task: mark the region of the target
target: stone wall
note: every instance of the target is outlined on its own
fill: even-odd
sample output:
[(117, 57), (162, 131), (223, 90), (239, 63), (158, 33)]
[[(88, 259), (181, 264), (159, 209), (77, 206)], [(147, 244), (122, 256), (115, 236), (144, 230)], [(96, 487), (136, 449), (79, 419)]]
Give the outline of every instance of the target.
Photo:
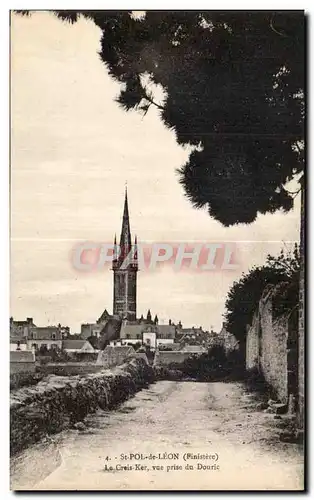
[(300, 239), (300, 251), (301, 259), (300, 278), (299, 301), (299, 310), (298, 333), (298, 346), (299, 352), (298, 375), (298, 424), (300, 429), (304, 429), (304, 400), (305, 396), (304, 381), (304, 369), (305, 365), (304, 346), (304, 333), (305, 311), (305, 284), (304, 280), (305, 262), (305, 247), (304, 243), (305, 231), (305, 193), (304, 180), (302, 181), (301, 200), (301, 216)]
[(260, 312), (256, 311), (253, 316), (252, 324), (247, 328), (246, 347), (246, 369), (251, 370), (258, 366), (259, 352), (259, 313)]
[(48, 376), (35, 386), (22, 388), (11, 392), (10, 405), (10, 439), (11, 453), (15, 453), (38, 441), (48, 434), (56, 433), (84, 419), (87, 414), (98, 409), (111, 409), (124, 400), (128, 398), (153, 380), (153, 369), (142, 359), (133, 359), (128, 363), (111, 370), (106, 370), (85, 376), (62, 377), (53, 375)]
[(260, 301), (259, 306), (253, 317), (252, 324), (247, 328), (246, 347), (246, 367), (248, 370), (257, 369), (263, 376), (268, 384), (273, 388), (275, 396), (284, 403), (288, 403), (289, 394), (295, 395), (297, 388), (297, 378), (294, 373), (297, 368), (296, 339), (297, 334), (294, 314), (290, 313), (282, 316), (278, 319), (274, 318), (272, 306), (272, 298), (269, 296)]
[(287, 355), (288, 327), (288, 318), (286, 315), (275, 321), (272, 312), (272, 303), (270, 299), (261, 302), (260, 307), (260, 357), (259, 361), (266, 381), (274, 389), (278, 399), (284, 403), (288, 403), (288, 370)]

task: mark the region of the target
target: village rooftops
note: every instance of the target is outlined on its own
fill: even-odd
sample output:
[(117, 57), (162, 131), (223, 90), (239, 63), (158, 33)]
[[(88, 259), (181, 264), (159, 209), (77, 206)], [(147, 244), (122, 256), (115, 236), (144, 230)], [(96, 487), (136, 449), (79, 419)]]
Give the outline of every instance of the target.
[(191, 327), (193, 328), (181, 328), (179, 331), (180, 334), (183, 335), (204, 335), (205, 331), (200, 327), (200, 328)]
[(104, 352), (109, 354), (112, 353), (116, 352), (128, 354), (132, 354), (136, 352), (132, 346), (122, 345), (109, 345), (105, 348)]
[(90, 350), (94, 349), (93, 348), (91, 344), (87, 340), (71, 339), (64, 339), (62, 343), (62, 348), (65, 350), (72, 350), (79, 351), (86, 347)]
[(120, 334), (120, 338), (125, 339), (127, 338), (132, 339), (141, 339), (143, 333), (151, 332), (155, 332), (157, 337), (157, 338), (163, 339), (162, 338), (166, 339), (168, 338), (175, 339), (176, 329), (175, 325), (159, 325), (149, 324), (151, 325), (143, 324), (122, 324)]
[(33, 322), (33, 318), (26, 318), (26, 320), (24, 320), (18, 321), (13, 319), (15, 318), (11, 317), (10, 320), (10, 324), (14, 324), (16, 326), (27, 326), (29, 325), (36, 326)]

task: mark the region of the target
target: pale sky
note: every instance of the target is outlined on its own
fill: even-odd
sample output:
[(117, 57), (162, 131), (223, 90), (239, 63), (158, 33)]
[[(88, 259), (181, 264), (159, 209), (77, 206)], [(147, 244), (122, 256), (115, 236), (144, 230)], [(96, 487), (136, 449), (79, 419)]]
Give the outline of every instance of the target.
[(185, 197), (175, 170), (186, 162), (189, 151), (178, 146), (173, 133), (164, 127), (155, 109), (150, 109), (144, 118), (135, 111), (125, 113), (114, 100), (120, 86), (109, 77), (97, 54), (100, 44), (100, 30), (90, 22), (82, 20), (73, 25), (63, 23), (48, 13), (38, 12), (28, 18), (12, 15), (11, 34), (11, 123), (11, 315), (18, 320), (33, 316), (36, 325), (58, 324), (70, 325), (72, 333), (80, 331), (81, 322), (94, 322), (106, 307), (112, 313), (112, 272), (107, 269), (100, 272), (84, 273), (72, 268), (71, 255), (72, 248), (81, 241), (112, 242), (115, 233), (120, 234), (125, 181), (128, 185), (130, 218), (132, 235), (137, 234), (139, 241), (216, 242), (237, 241), (240, 267), (235, 271), (175, 272), (169, 265), (156, 272), (142, 271), (138, 273), (138, 315), (146, 313), (148, 308), (162, 320), (182, 321), (185, 326), (221, 327), (225, 297), (233, 281), (252, 266), (264, 263), (267, 253), (277, 254), (282, 246), (292, 247), (290, 241), (299, 240), (299, 199), (291, 213), (260, 216), (254, 224), (226, 228), (209, 217), (205, 210), (195, 210)]

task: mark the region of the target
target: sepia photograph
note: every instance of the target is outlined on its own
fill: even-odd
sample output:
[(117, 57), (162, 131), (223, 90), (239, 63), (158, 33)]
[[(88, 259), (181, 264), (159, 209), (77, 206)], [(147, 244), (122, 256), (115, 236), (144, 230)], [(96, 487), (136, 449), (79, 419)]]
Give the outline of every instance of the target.
[(5, 317), (9, 323), (10, 409), (10, 490), (15, 491), (197, 491), (236, 492), (305, 491), (305, 250), (306, 202), (305, 147), (306, 94), (305, 90), (307, 17), (304, 10), (10, 10), (10, 314)]

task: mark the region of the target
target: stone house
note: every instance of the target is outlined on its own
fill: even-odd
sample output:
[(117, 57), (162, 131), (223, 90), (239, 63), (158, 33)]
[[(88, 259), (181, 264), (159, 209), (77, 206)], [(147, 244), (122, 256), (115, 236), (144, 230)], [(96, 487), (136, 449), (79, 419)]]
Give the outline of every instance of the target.
[(144, 324), (146, 323), (138, 324), (130, 324), (126, 322), (122, 324), (120, 332), (120, 340), (122, 344), (135, 344), (140, 343), (149, 346), (153, 351), (161, 344), (165, 345), (174, 343), (176, 333), (176, 329), (175, 325)]
[(27, 341), (28, 349), (32, 349), (37, 350), (42, 347), (46, 347), (48, 349), (62, 349), (62, 332), (60, 326), (47, 326), (45, 327), (31, 327)]
[(97, 365), (101, 365), (105, 368), (116, 366), (121, 364), (129, 358), (136, 355), (134, 348), (132, 346), (122, 345), (117, 345), (113, 346), (108, 344), (104, 350), (99, 353), (96, 363)]
[(30, 317), (25, 320), (20, 321), (16, 321), (13, 317), (10, 317), (10, 337), (21, 340), (29, 337), (30, 330), (36, 326), (33, 321), (33, 318)]
[(90, 337), (95, 336), (99, 338), (104, 326), (103, 324), (95, 323), (84, 323), (86, 324), (81, 324), (81, 333), (80, 335), (82, 339), (86, 340)]
[(62, 341), (62, 348), (65, 352), (70, 353), (93, 353), (96, 351), (95, 350), (89, 341), (85, 340), (73, 339), (67, 339)]

